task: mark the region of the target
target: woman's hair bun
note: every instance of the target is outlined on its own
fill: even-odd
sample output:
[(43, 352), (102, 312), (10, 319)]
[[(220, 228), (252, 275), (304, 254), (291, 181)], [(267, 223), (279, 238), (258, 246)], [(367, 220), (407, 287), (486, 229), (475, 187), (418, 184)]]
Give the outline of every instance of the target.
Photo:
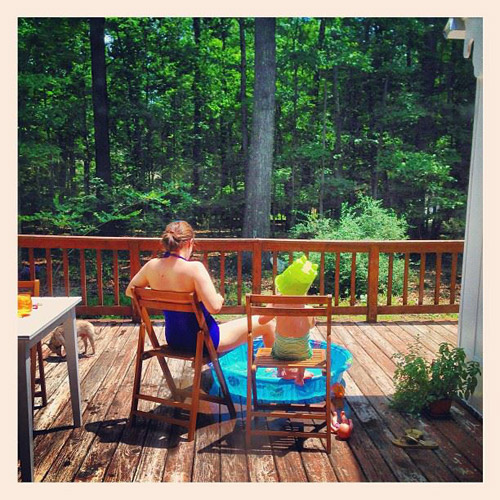
[(185, 221), (176, 221), (167, 225), (161, 239), (163, 245), (166, 250), (170, 252), (178, 250), (187, 241), (194, 239), (194, 231), (191, 225)]

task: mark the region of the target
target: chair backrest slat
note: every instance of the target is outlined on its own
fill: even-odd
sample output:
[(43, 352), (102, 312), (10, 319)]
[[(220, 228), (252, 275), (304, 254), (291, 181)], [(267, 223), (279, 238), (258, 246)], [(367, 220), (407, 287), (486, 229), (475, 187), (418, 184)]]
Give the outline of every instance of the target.
[(327, 305), (332, 296), (328, 295), (263, 295), (247, 294), (247, 301), (249, 297), (251, 304), (321, 304)]
[(265, 316), (304, 316), (308, 317), (327, 316), (327, 307), (300, 308), (294, 309), (289, 308), (271, 307), (261, 307), (251, 306), (251, 314), (259, 314)]
[[(266, 316), (307, 316), (312, 317), (327, 316), (331, 316), (332, 295), (300, 296), (270, 295), (261, 295), (247, 294), (247, 309), (250, 314), (258, 314)], [(304, 305), (311, 305), (314, 304), (314, 307), (298, 308), (288, 308), (285, 306)]]
[(159, 301), (150, 299), (140, 299), (140, 305), (145, 308), (151, 313), (155, 314), (164, 310), (172, 311), (187, 312), (194, 312), (192, 304), (180, 304), (168, 302)]
[(194, 313), (197, 319), (200, 328), (209, 336), (208, 328), (199, 302), (195, 292), (177, 292), (157, 290), (148, 288), (136, 287), (133, 291), (134, 300), (141, 317), (147, 328), (148, 333), (152, 333), (151, 321), (149, 313), (155, 314), (162, 311), (174, 311)]
[(40, 294), (40, 283), (38, 279), (34, 279), (36, 280), (18, 281), (18, 290), (20, 290), (29, 289), (31, 292), (33, 296), (39, 296)]
[(156, 290), (148, 288), (140, 288), (136, 287), (134, 290), (137, 299), (148, 300), (148, 299), (167, 304), (192, 304), (195, 292), (174, 292), (170, 291)]

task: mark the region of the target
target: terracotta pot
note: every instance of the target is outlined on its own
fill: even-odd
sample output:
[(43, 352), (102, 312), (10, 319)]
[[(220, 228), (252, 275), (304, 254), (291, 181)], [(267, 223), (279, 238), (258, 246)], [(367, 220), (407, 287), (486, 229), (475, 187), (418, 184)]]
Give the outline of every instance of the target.
[(427, 407), (427, 412), (429, 416), (438, 418), (448, 416), (450, 412), (452, 401), (451, 399), (443, 399), (430, 402)]

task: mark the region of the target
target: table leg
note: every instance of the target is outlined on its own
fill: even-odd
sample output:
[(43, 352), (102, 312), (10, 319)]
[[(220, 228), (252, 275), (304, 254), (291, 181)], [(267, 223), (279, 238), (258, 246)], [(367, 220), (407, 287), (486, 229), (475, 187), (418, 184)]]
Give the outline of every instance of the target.
[(21, 464), (21, 477), (23, 482), (32, 482), (34, 462), (33, 455), (33, 416), (31, 382), (30, 371), (30, 351), (26, 342), (18, 342), (18, 451)]
[(75, 427), (80, 427), (82, 424), (80, 391), (79, 378), (78, 355), (78, 347), (76, 327), (75, 311), (73, 308), (68, 314), (63, 324), (65, 339), (65, 347), (69, 377), (71, 400), (73, 414), (73, 418)]

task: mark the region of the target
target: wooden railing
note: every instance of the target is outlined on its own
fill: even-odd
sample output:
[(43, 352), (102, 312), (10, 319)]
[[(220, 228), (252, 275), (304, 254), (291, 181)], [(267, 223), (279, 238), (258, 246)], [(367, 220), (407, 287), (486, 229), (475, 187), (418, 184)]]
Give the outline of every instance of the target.
[[(244, 296), (246, 292), (259, 293), (274, 292), (274, 279), (279, 269), (299, 255), (313, 256), (319, 263), (319, 284), (315, 285), (320, 294), (331, 293), (334, 298), (333, 314), (366, 315), (367, 321), (374, 322), (379, 314), (424, 313), (458, 313), (459, 258), (463, 252), (463, 241), (348, 241), (261, 239), (197, 239), (194, 258), (201, 260), (210, 271), (221, 294), (228, 298), (222, 312), (228, 314), (244, 314)], [(156, 256), (162, 251), (158, 239), (151, 238), (19, 235), (18, 240), (20, 258), (30, 279), (40, 278), (43, 295), (82, 295), (82, 305), (76, 309), (79, 315), (101, 315), (132, 316), (133, 312), (129, 299), (124, 297), (124, 291), (130, 279), (148, 259)], [(366, 287), (366, 300), (361, 300), (356, 291), (356, 282), (359, 278), (357, 264), (364, 253), (367, 260), (368, 271)], [(348, 297), (342, 296), (340, 288), (340, 268), (341, 256), (346, 254), (350, 261), (350, 282)], [(394, 278), (393, 273), (395, 261), (404, 261), (402, 292), (400, 297), (393, 297)], [(383, 261), (387, 264), (386, 301), (380, 304), (380, 257), (387, 254)], [(328, 257), (331, 266), (334, 259), (335, 267), (328, 272), (325, 265)], [(410, 283), (412, 275), (418, 275), (417, 283)], [(425, 290), (433, 288), (431, 296)], [(430, 284), (428, 275), (434, 273)], [(447, 285), (442, 278), (446, 275), (448, 281)], [(450, 268), (445, 274), (445, 264)], [(426, 265), (431, 259), (433, 266)], [(413, 271), (418, 265), (418, 272)]]

